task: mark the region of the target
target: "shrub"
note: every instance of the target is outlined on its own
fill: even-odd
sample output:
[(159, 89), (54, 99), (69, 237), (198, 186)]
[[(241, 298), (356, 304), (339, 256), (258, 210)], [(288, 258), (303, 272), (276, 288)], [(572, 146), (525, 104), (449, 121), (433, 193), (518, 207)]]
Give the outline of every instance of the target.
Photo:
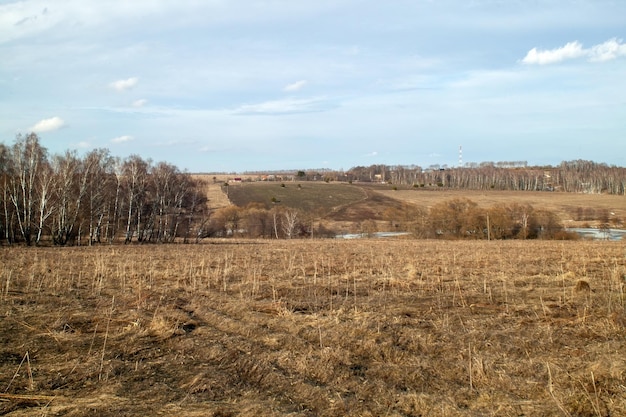
[(555, 240), (580, 240), (581, 237), (578, 233), (564, 230), (559, 230), (554, 233), (552, 237)]

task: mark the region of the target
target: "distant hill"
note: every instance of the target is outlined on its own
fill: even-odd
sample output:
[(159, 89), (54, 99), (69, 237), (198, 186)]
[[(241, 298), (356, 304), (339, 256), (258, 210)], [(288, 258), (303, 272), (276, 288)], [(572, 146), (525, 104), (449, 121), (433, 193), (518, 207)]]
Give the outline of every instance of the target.
[(268, 209), (274, 206), (294, 208), (330, 221), (341, 222), (358, 222), (366, 220), (384, 221), (384, 213), (388, 210), (401, 210), (408, 205), (427, 209), (440, 202), (457, 198), (466, 198), (475, 202), (481, 207), (486, 208), (499, 204), (508, 204), (512, 203), (529, 204), (535, 208), (554, 212), (567, 228), (585, 225), (597, 226), (613, 219), (626, 219), (626, 200), (623, 196), (613, 195), (538, 191), (464, 190), (441, 188), (420, 188), (370, 183), (354, 183), (313, 181), (293, 182), (259, 182), (232, 183), (227, 187), (228, 197), (232, 204), (241, 207), (245, 207), (250, 204), (256, 204)]

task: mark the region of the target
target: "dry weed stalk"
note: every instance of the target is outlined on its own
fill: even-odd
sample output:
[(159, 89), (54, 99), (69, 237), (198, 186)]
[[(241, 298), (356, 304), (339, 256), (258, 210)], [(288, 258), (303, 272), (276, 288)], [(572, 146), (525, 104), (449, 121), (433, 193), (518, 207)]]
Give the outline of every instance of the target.
[(98, 380), (102, 380), (102, 373), (104, 365), (104, 359), (106, 351), (106, 347), (108, 338), (110, 325), (114, 308), (115, 302), (115, 297), (112, 297), (111, 306), (109, 313), (107, 317), (107, 323), (106, 328), (100, 360), (100, 364), (98, 376)]
[(550, 364), (546, 362), (546, 366), (548, 374), (548, 383), (547, 387), (550, 395), (561, 412), (567, 417), (572, 417), (570, 413), (565, 409), (562, 402), (556, 397), (553, 378), (550, 366)]
[(4, 293), (3, 300), (7, 302), (9, 292), (9, 288), (13, 271), (6, 268), (4, 270), (5, 281), (4, 288)]
[(29, 390), (33, 391), (35, 386), (34, 384), (32, 371), (30, 363), (30, 356), (28, 350), (26, 352), (12, 377), (4, 391), (4, 393), (7, 393), (12, 384), (18, 375), (22, 365), (26, 364), (26, 369), (27, 371), (29, 384), (28, 387)]

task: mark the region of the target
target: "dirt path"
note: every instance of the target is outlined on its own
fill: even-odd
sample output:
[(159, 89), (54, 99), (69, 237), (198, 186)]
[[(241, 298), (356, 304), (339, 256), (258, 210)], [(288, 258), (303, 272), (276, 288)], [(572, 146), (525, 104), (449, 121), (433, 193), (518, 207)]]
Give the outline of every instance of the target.
[(193, 178), (204, 183), (204, 187), (208, 201), (209, 209), (213, 210), (217, 209), (231, 205), (231, 203), (226, 195), (222, 190), (223, 181), (215, 181), (211, 179), (206, 175), (197, 175)]

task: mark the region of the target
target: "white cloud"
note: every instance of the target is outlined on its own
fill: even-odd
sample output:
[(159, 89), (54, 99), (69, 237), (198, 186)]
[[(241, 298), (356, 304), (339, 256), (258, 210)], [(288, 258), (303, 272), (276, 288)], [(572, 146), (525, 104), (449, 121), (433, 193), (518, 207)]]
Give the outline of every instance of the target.
[(76, 144), (77, 147), (81, 149), (87, 149), (92, 147), (91, 143), (87, 141), (81, 141)]
[(121, 79), (110, 83), (110, 87), (111, 87), (117, 91), (121, 92), (129, 90), (135, 87), (139, 81), (137, 77), (130, 77), (132, 78), (125, 79)]
[(549, 50), (538, 50), (536, 47), (530, 50), (521, 62), (525, 64), (533, 64), (542, 65), (558, 63), (569, 59), (573, 59), (583, 57), (587, 57), (590, 62), (600, 62), (612, 60), (622, 56), (626, 56), (626, 44), (623, 44), (621, 39), (613, 38), (601, 44), (596, 45), (590, 48), (583, 48), (582, 44), (577, 41), (567, 43), (565, 46)]
[(626, 44), (622, 43), (622, 39), (613, 38), (601, 44), (595, 46), (590, 49), (589, 54), (589, 61), (606, 61), (610, 60), (615, 59), (621, 56), (626, 56)]
[(57, 130), (65, 126), (65, 122), (59, 117), (51, 117), (53, 118), (44, 119), (38, 122), (33, 126), (28, 129), (31, 131), (37, 133), (48, 132)]
[(308, 83), (307, 80), (300, 80), (288, 85), (283, 88), (283, 91), (288, 92), (293, 92), (301, 90), (304, 86)]
[(132, 104), (132, 106), (136, 108), (140, 108), (147, 104), (148, 102), (148, 100), (144, 99), (137, 99), (139, 100), (135, 100)]
[(278, 100), (263, 102), (264, 103), (242, 105), (233, 112), (236, 114), (283, 114), (321, 111), (328, 108), (328, 106), (324, 104), (325, 100), (320, 98), (300, 99), (290, 99)]
[(586, 55), (586, 53), (579, 42), (575, 41), (568, 43), (563, 47), (550, 50), (545, 50), (541, 51), (536, 48), (530, 50), (522, 61), (524, 64), (534, 64), (543, 65), (561, 62), (567, 59), (577, 58)]
[(128, 142), (133, 140), (134, 139), (132, 136), (128, 135), (124, 135), (122, 136), (121, 136), (111, 139), (111, 143), (116, 143), (116, 144)]

